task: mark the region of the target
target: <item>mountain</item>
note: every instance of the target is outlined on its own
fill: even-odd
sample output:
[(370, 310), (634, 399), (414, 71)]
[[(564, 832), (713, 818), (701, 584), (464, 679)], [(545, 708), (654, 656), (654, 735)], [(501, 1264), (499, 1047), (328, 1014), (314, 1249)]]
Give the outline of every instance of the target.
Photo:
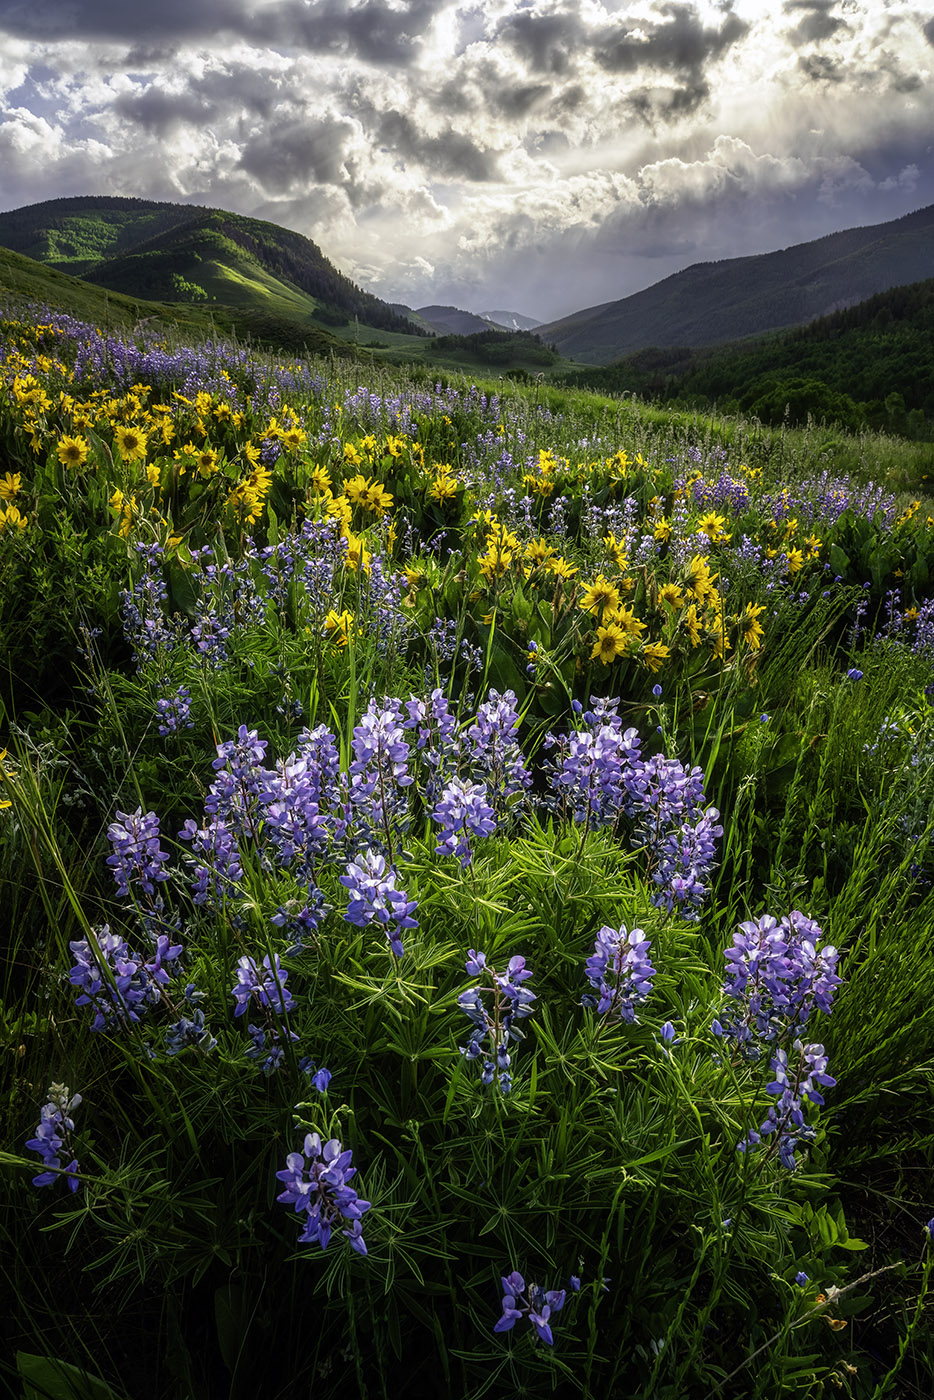
[(934, 441), (934, 278), (882, 292), (860, 303), (790, 331), (772, 332), (759, 339), (703, 348), (653, 348), (635, 352), (607, 366), (590, 368), (565, 376), (565, 382), (581, 388), (614, 393), (628, 392), (680, 407), (749, 413), (766, 423), (800, 425), (810, 419), (834, 421), (853, 431), (869, 428), (921, 441)]
[(708, 346), (801, 324), (853, 305), (890, 288), (934, 277), (934, 205), (889, 223), (848, 230), (775, 252), (691, 266), (636, 294), (581, 311), (537, 328), (542, 338), (557, 345), (562, 354), (592, 364), (606, 364), (630, 352), (649, 347)]
[(465, 336), (492, 329), (490, 322), (472, 313), (450, 306), (433, 305), (419, 308), (416, 312), (417, 317), (440, 335), (450, 335)]
[(304, 335), (322, 326), (341, 327), (355, 321), (366, 327), (417, 335), (426, 333), (370, 293), (364, 292), (335, 268), (312, 241), (277, 225), (216, 209), (125, 198), (88, 196), (49, 201), (0, 214), (0, 244), (57, 270), (131, 297), (225, 309), (228, 328), (300, 347)]
[(482, 318), (504, 328), (511, 330), (521, 330), (532, 331), (539, 327), (542, 323), (536, 320), (512, 311), (501, 310), (480, 313)]

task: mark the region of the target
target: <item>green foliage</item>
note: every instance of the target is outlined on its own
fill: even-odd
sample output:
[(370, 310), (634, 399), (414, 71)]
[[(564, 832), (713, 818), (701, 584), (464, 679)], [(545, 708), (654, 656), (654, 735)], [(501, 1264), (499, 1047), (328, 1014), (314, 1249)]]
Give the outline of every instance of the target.
[(557, 362), (558, 357), (554, 348), (546, 345), (538, 335), (525, 331), (498, 331), (493, 329), (466, 335), (440, 335), (431, 342), (431, 354), (462, 350), (482, 364), (507, 366), (517, 360), (530, 365), (551, 366)]
[[(239, 438), (223, 414), (208, 424), (218, 457), (205, 477), (154, 451), (156, 484), (111, 453), (100, 428), (87, 472), (36, 455), (4, 400), (0, 429), (29, 527), (0, 534), (0, 634), (8, 670), (0, 806), (2, 1164), (8, 1184), (0, 1256), (17, 1393), (178, 1400), (275, 1396), (555, 1394), (666, 1400), (846, 1394), (930, 1394), (934, 1377), (924, 1326), (931, 1251), (919, 1264), (932, 1165), (934, 731), (929, 660), (881, 631), (886, 593), (928, 597), (932, 548), (922, 506), (896, 520), (849, 508), (787, 587), (736, 561), (723, 594), (727, 615), (758, 598), (769, 607), (764, 645), (722, 665), (686, 644), (657, 676), (627, 657), (603, 672), (591, 664), (580, 585), (608, 565), (605, 546), (580, 526), (587, 506), (659, 500), (673, 516), (677, 457), (697, 454), (720, 471), (722, 447), (764, 473), (737, 525), (791, 543), (768, 519), (783, 484), (803, 492), (810, 472), (857, 450), (864, 478), (890, 449), (647, 410), (541, 385), (487, 385), (518, 458), (550, 452), (567, 506), (565, 550), (579, 574), (543, 589), (531, 563), (487, 580), (477, 560), (486, 538), (465, 480), (470, 445), (490, 429), (475, 392), (436, 412), (413, 410), (411, 433), (370, 431), (345, 407), (360, 385), (359, 364), (329, 362), (301, 416), (308, 443), (281, 458), (253, 538), (259, 547), (281, 543), (315, 498), (311, 473), (363, 474), (392, 493), (396, 541), (356, 503), (351, 524), (405, 576), (407, 631), (381, 643), (375, 573), (341, 566), (317, 590), (260, 583), (258, 613), (230, 630), (227, 658), (213, 665), (190, 644), (165, 645), (134, 667), (119, 627), (118, 595), (142, 569), (110, 493), (140, 489), (139, 539), (185, 536), (165, 554), (166, 608), (183, 636), (209, 596), (237, 615), (246, 576), (210, 584), (193, 553), (209, 543), (219, 564), (241, 565), (249, 535), (224, 504), (241, 475)], [(472, 867), (437, 857), (430, 799), (420, 796), (396, 862), (419, 921), (396, 963), (379, 928), (348, 925), (339, 864), (318, 872), (330, 912), (297, 951), (270, 918), (303, 890), (245, 835), (243, 873), (214, 908), (193, 904), (179, 829), (201, 816), (217, 746), (245, 724), (269, 741), (269, 763), (290, 753), (303, 727), (329, 724), (348, 764), (350, 737), (370, 696), (421, 694), (437, 682), (468, 721), (488, 686), (517, 692), (524, 752), (541, 759), (545, 733), (572, 725), (570, 700), (612, 693), (650, 751), (699, 765), (723, 826), (713, 887), (696, 924), (658, 910), (646, 854), (617, 836), (533, 812), (479, 844)], [(765, 1151), (737, 1154), (736, 1141), (765, 1116), (769, 1064), (727, 1054), (711, 1026), (721, 1008), (725, 950), (740, 919), (804, 909), (841, 951), (842, 984), (831, 1017), (813, 1014), (805, 1035), (826, 1045), (837, 1084), (810, 1116), (818, 1135), (792, 1174)], [(140, 907), (114, 894), (106, 832), (116, 813), (157, 811), (173, 869), (165, 892), (217, 1049), (164, 1054), (165, 1007), (135, 1026), (92, 1035), (68, 979), (73, 943), (102, 926), (140, 939)], [(326, 1251), (297, 1243), (297, 1218), (276, 1204), (276, 1173), (307, 1127), (353, 1150), (369, 1257), (353, 1255), (338, 1230)], [(537, 999), (514, 1057), (515, 1089), (502, 1097), (458, 1051), (470, 1028), (458, 1004), (468, 949), (481, 947), (498, 968), (515, 953), (527, 958)], [(580, 1002), (596, 930), (624, 922), (646, 930), (658, 976), (637, 1024), (606, 1024)], [(253, 1061), (230, 995), (240, 957), (280, 953), (296, 1000), (282, 1069), (266, 1078)], [(25, 1151), (50, 1081), (84, 1094), (76, 1124), (81, 1189), (31, 1186), (36, 1156)], [(549, 1289), (582, 1283), (554, 1319), (555, 1347), (537, 1344), (528, 1322), (496, 1335), (503, 1274), (515, 1269)], [(657, 590), (669, 556), (632, 569), (631, 604), (654, 627), (666, 626)], [(594, 436), (626, 443), (646, 461), (577, 472), (577, 444)], [(190, 691), (192, 728), (159, 736), (156, 701), (183, 685)], [(439, 618), (476, 652), (441, 662), (427, 635)], [(260, 401), (271, 366), (259, 356), (236, 368), (245, 397)], [(304, 1053), (335, 1070), (326, 1094), (317, 1094), (297, 1065)], [(418, 381), (373, 369), (367, 383), (389, 398)], [(449, 499), (429, 494), (440, 462), (459, 478)], [(180, 409), (178, 441), (197, 436), (197, 407)], [(344, 646), (325, 627), (328, 611), (349, 613)], [(531, 641), (547, 654), (540, 674), (526, 672)], [(265, 409), (243, 432), (260, 440), (269, 422)]]
[(570, 382), (604, 391), (631, 392), (666, 403), (705, 407), (714, 402), (724, 411), (746, 411), (767, 424), (802, 426), (810, 419), (837, 423), (851, 432), (868, 428), (923, 441), (934, 441), (934, 396), (928, 371), (934, 316), (934, 279), (896, 288), (791, 331), (709, 349), (651, 349), (638, 351), (611, 365), (578, 372)]

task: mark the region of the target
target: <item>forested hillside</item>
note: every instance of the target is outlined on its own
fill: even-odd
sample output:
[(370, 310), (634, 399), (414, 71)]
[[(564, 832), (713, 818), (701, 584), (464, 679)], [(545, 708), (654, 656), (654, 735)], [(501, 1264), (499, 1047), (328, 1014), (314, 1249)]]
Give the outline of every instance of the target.
[(769, 423), (804, 423), (810, 417), (836, 421), (853, 430), (869, 427), (924, 441), (934, 439), (934, 278), (894, 289), (792, 331), (716, 348), (651, 348), (626, 357), (609, 366), (584, 370), (572, 378), (575, 384), (609, 392), (629, 392), (684, 407), (717, 405), (725, 411), (745, 411)]

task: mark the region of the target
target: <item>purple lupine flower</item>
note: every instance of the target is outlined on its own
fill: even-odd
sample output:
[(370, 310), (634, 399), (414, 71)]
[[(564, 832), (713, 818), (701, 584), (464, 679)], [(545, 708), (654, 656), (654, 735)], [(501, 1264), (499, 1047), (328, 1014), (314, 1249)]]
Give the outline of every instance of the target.
[[(246, 1059), (261, 1062), (260, 1067), (267, 1078), (275, 1073), (281, 1066), (286, 1056), (280, 1027), (274, 1025), (260, 1026), (249, 1022), (247, 1029), (251, 1045), (245, 1052)], [(297, 1043), (298, 1037), (294, 1031), (288, 1030), (286, 1039), (290, 1042)]]
[(550, 805), (569, 810), (574, 820), (588, 827), (613, 826), (617, 821), (624, 799), (624, 768), (638, 762), (640, 755), (636, 729), (623, 730), (617, 711), (620, 700), (604, 700), (591, 697), (591, 710), (581, 713), (582, 728), (566, 736), (546, 735), (544, 747), (556, 750), (555, 757), (546, 762), (545, 767), (553, 794)]
[(359, 927), (364, 927), (374, 920), (382, 925), (394, 954), (400, 958), (404, 951), (400, 936), (402, 930), (418, 927), (418, 922), (411, 917), (417, 906), (417, 901), (409, 901), (404, 891), (398, 890), (395, 884), (397, 873), (393, 867), (387, 865), (385, 858), (378, 850), (369, 849), (346, 867), (347, 873), (339, 879), (349, 893), (349, 902), (345, 920)]
[[(191, 843), (193, 856), (190, 860), (194, 868), (193, 899), (194, 904), (205, 904), (214, 901), (222, 903), (229, 896), (236, 893), (236, 887), (243, 874), (239, 849), (235, 835), (223, 818), (216, 816), (200, 829), (193, 819), (188, 819), (179, 833), (179, 839)], [(205, 861), (197, 861), (196, 856), (203, 856)]]
[(270, 923), (281, 929), (293, 940), (286, 952), (286, 956), (293, 956), (304, 949), (306, 936), (318, 928), (322, 919), (332, 906), (326, 904), (322, 890), (312, 886), (305, 891), (305, 902), (302, 906), (299, 900), (292, 900), (279, 907), (270, 918)]
[(709, 892), (708, 876), (715, 862), (716, 840), (723, 832), (717, 808), (710, 807), (694, 823), (687, 821), (670, 829), (654, 843), (651, 859), (653, 864), (652, 880), (658, 888), (652, 899), (653, 904), (671, 914), (676, 908), (683, 919), (699, 918), (699, 907)]
[(162, 545), (137, 543), (134, 549), (142, 564), (141, 574), (131, 589), (121, 594), (121, 606), (124, 634), (132, 648), (134, 664), (138, 670), (148, 661), (171, 651), (177, 643), (178, 634), (165, 615), (164, 606), (168, 599), (168, 592), (163, 575), (164, 551)]
[(259, 825), (259, 807), (266, 792), (270, 772), (262, 765), (268, 741), (258, 739), (257, 731), (248, 731), (245, 725), (240, 725), (237, 738), (217, 745), (217, 758), (211, 763), (216, 775), (205, 801), (205, 813), (225, 821), (234, 833), (256, 837)]
[(277, 763), (273, 772), (266, 775), (261, 802), (265, 837), (273, 849), (278, 864), (292, 869), (297, 879), (307, 883), (313, 880), (316, 862), (326, 853), (331, 840), (333, 821), (320, 811), (322, 772), (313, 759), (292, 754), (286, 761)]
[(402, 833), (408, 825), (408, 804), (405, 790), (415, 781), (408, 770), (409, 746), (405, 739), (400, 701), (385, 696), (381, 706), (373, 699), (354, 731), (351, 745), (354, 757), (349, 769), (349, 782), (344, 785), (346, 822), (345, 831), (354, 822), (359, 829), (361, 839), (367, 846), (383, 846), (391, 861), (394, 835)]
[(78, 1162), (73, 1158), (63, 1169), (61, 1157), (71, 1154), (71, 1136), (76, 1128), (71, 1115), (82, 1102), (81, 1094), (71, 1095), (67, 1086), (60, 1084), (52, 1084), (49, 1089), (49, 1102), (42, 1108), (35, 1136), (26, 1142), (26, 1148), (39, 1154), (42, 1158), (45, 1169), (33, 1178), (33, 1184), (38, 1187), (54, 1184), (64, 1173), (70, 1190), (76, 1192), (80, 1184), (77, 1174)]
[(471, 835), (478, 838), (492, 835), (496, 829), (496, 818), (493, 810), (486, 800), (486, 787), (454, 776), (445, 789), (432, 815), (433, 820), (442, 826), (439, 841), (435, 848), (436, 853), (443, 856), (453, 856), (459, 860), (463, 869), (469, 866), (472, 860)]
[(800, 1144), (814, 1142), (817, 1130), (805, 1122), (803, 1103), (825, 1104), (819, 1088), (835, 1086), (836, 1080), (826, 1073), (828, 1061), (822, 1044), (808, 1044), (795, 1040), (791, 1060), (784, 1050), (778, 1050), (770, 1063), (775, 1078), (766, 1086), (766, 1092), (777, 1097), (777, 1103), (770, 1106), (765, 1120), (757, 1131), (752, 1129), (737, 1145), (737, 1150), (744, 1152), (760, 1143), (762, 1138), (775, 1135), (780, 1162), (790, 1171), (796, 1168), (795, 1150)]
[(761, 1043), (785, 1037), (806, 1024), (814, 1010), (831, 1013), (834, 990), (843, 980), (836, 975), (839, 952), (832, 946), (817, 947), (823, 933), (818, 924), (797, 910), (777, 921), (769, 915), (741, 923), (733, 936), (733, 946), (726, 950), (727, 974), (723, 992), (736, 1005), (724, 1007), (714, 1024), (714, 1033), (733, 1039), (747, 1058), (758, 1059)]
[(238, 960), (236, 981), (231, 993), (237, 1003), (234, 1013), (235, 1017), (243, 1015), (254, 998), (259, 1005), (277, 1016), (281, 1016), (291, 1011), (294, 1004), (290, 993), (285, 985), (289, 974), (281, 966), (278, 954), (266, 954), (260, 966), (250, 956), (243, 956)]
[(179, 686), (172, 694), (156, 699), (155, 706), (159, 720), (158, 731), (159, 737), (167, 737), (184, 729), (194, 728), (194, 723), (191, 719), (191, 693), (187, 688)]
[(464, 751), (474, 776), (486, 783), (497, 817), (501, 819), (522, 804), (532, 780), (515, 736), (520, 723), (515, 694), (510, 690), (502, 694), (491, 688), (487, 701), (479, 707), (476, 719), (464, 736)]
[(285, 1170), (277, 1171), (276, 1176), (284, 1185), (284, 1189), (276, 1198), (279, 1203), (293, 1206), (296, 1213), (306, 1212), (308, 1219), (298, 1242), (318, 1242), (324, 1250), (329, 1242), (334, 1228), (342, 1220), (349, 1222), (350, 1228), (341, 1232), (350, 1239), (351, 1248), (364, 1256), (368, 1252), (362, 1237), (361, 1217), (370, 1209), (370, 1202), (361, 1199), (348, 1183), (356, 1174), (357, 1169), (351, 1165), (352, 1150), (343, 1150), (338, 1138), (323, 1143), (318, 1133), (310, 1133), (305, 1136), (302, 1152), (289, 1153)]
[(795, 1281), (798, 1286), (803, 1287), (809, 1282), (809, 1276), (804, 1271), (800, 1271), (796, 1274)]
[(503, 1288), (502, 1315), (493, 1328), (494, 1332), (504, 1332), (512, 1329), (517, 1321), (527, 1315), (539, 1339), (548, 1345), (553, 1345), (553, 1336), (549, 1319), (563, 1308), (566, 1296), (565, 1290), (546, 1291), (534, 1283), (526, 1287), (524, 1277), (516, 1271), (500, 1278)]
[(157, 1003), (161, 998), (161, 991), (169, 982), (166, 964), (176, 960), (182, 952), (182, 945), (171, 945), (166, 934), (157, 937), (155, 953), (149, 962), (128, 948), (126, 941), (105, 925), (94, 933), (94, 942), (79, 940), (68, 944), (77, 961), (69, 972), (69, 982), (80, 991), (75, 1006), (91, 1006), (96, 1014), (91, 1029), (97, 1031), (139, 1022), (148, 1005)]
[(206, 1054), (216, 1047), (217, 1041), (206, 1024), (203, 1010), (196, 1006), (189, 1015), (183, 1015), (166, 1031), (165, 1042), (167, 1055), (173, 1056), (190, 1047), (195, 1048)]
[(618, 1014), (626, 1024), (636, 1023), (635, 1009), (646, 1000), (651, 991), (655, 970), (648, 955), (650, 943), (640, 928), (627, 929), (623, 924), (617, 931), (605, 925), (598, 931), (593, 952), (586, 965), (586, 976), (598, 995), (584, 994), (582, 1004), (602, 1014)]
[(151, 811), (144, 815), (140, 806), (133, 815), (116, 811), (116, 820), (109, 825), (107, 834), (114, 851), (106, 859), (106, 863), (113, 871), (119, 897), (130, 895), (131, 887), (137, 885), (149, 896), (155, 896), (157, 882), (166, 881), (170, 876), (161, 866), (169, 860), (169, 855), (160, 848), (159, 818)]
[(419, 772), (424, 775), (422, 779), (426, 801), (435, 802), (457, 768), (459, 753), (456, 717), (452, 714), (448, 700), (440, 689), (435, 688), (427, 700), (412, 696), (405, 706), (408, 717), (403, 723), (403, 728), (416, 734), (416, 758)]
[[(467, 1044), (460, 1051), (469, 1062), (484, 1056), (480, 1082), (487, 1086), (495, 1081), (503, 1094), (508, 1093), (512, 1088), (511, 1059), (508, 1048), (510, 1041), (520, 1041), (524, 1035), (515, 1023), (531, 1014), (535, 994), (522, 985), (532, 976), (521, 955), (510, 958), (504, 974), (497, 974), (482, 952), (471, 949), (465, 965), (468, 973), (474, 976), (485, 976), (488, 980), (487, 985), (470, 988), (458, 996), (458, 1005), (474, 1026)], [(482, 997), (492, 992), (492, 1007), (487, 1007)]]

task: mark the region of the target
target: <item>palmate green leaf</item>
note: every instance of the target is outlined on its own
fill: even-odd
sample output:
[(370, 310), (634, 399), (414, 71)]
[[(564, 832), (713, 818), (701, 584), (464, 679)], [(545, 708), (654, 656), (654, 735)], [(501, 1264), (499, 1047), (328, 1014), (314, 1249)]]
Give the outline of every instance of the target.
[(23, 1400), (122, 1400), (121, 1396), (100, 1378), (89, 1372), (57, 1358), (18, 1351), (16, 1355), (17, 1370), (23, 1382)]

